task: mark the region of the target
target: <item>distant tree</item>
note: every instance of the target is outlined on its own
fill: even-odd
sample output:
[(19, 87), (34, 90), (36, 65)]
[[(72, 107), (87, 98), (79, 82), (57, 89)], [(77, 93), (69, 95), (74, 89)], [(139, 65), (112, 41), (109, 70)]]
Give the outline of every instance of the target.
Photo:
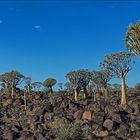
[(100, 69), (99, 74), (100, 83), (104, 89), (105, 98), (106, 97), (108, 97), (108, 91), (109, 93), (108, 88), (108, 83), (112, 78), (113, 76), (109, 71), (105, 70), (101, 70)]
[(58, 90), (61, 91), (63, 90), (63, 86), (62, 88), (63, 84), (62, 83), (58, 83)]
[(116, 83), (112, 85), (113, 91), (120, 92), (121, 90), (121, 84), (118, 84)]
[(0, 79), (4, 82), (5, 86), (6, 89), (7, 87), (8, 89), (9, 85), (12, 90), (12, 99), (14, 97), (14, 93), (17, 87), (17, 85), (21, 84), (21, 83), (23, 80), (24, 76), (20, 73), (16, 71), (13, 71), (6, 73), (0, 76)]
[(71, 82), (66, 82), (64, 85), (64, 90), (66, 90), (69, 96), (71, 93), (73, 93), (73, 88), (74, 90), (73, 85)]
[(78, 89), (81, 87), (84, 91), (85, 99), (88, 95), (87, 90), (87, 85), (89, 84), (91, 76), (91, 73), (87, 70), (76, 70), (78, 71), (73, 71), (68, 73), (66, 76), (66, 78), (69, 80), (70, 84), (71, 82), (74, 89), (74, 98), (77, 102), (78, 98)]
[(95, 95), (96, 89), (92, 82), (91, 80), (87, 87), (88, 94), (89, 92), (91, 95), (91, 96)]
[(121, 90), (122, 86), (123, 85), (115, 83), (113, 84), (112, 84), (111, 88), (112, 86), (112, 92), (115, 93), (116, 96), (117, 94), (118, 98), (121, 94)]
[(92, 71), (92, 74), (91, 79), (92, 83), (95, 87), (95, 91), (96, 91), (94, 94), (94, 101), (96, 101), (96, 94), (100, 95), (99, 92), (100, 94), (100, 89), (103, 88), (104, 90), (105, 97), (109, 96), (108, 95), (108, 83), (112, 77), (111, 73), (109, 71), (105, 70), (102, 70), (98, 71)]
[(91, 79), (92, 83), (95, 88), (94, 99), (95, 102), (96, 100), (96, 93), (100, 94), (99, 93), (99, 91), (101, 84), (99, 73), (98, 71), (92, 71), (92, 74)]
[(39, 92), (41, 87), (44, 85), (40, 82), (34, 82), (30, 85), (33, 87), (33, 90)]
[(7, 94), (10, 90), (10, 86), (9, 73), (5, 73), (1, 75), (0, 74), (0, 78), (1, 86)]
[(27, 97), (26, 93), (28, 93), (29, 94), (32, 88), (31, 83), (32, 80), (31, 77), (24, 77), (24, 79), (23, 79), (25, 83), (24, 89), (25, 87), (24, 96), (24, 102), (25, 110), (27, 110), (27, 100), (26, 97), (27, 99), (26, 95)]
[(49, 90), (51, 95), (53, 93), (53, 89), (52, 88), (57, 82), (57, 80), (52, 78), (50, 78), (46, 79), (43, 83), (44, 87), (47, 87)]
[(121, 104), (122, 105), (127, 103), (126, 98), (126, 89), (125, 78), (128, 72), (131, 70), (132, 66), (131, 59), (132, 59), (132, 55), (129, 53), (121, 52), (119, 53), (113, 54), (105, 56), (105, 57), (104, 61), (99, 65), (104, 69), (107, 70), (113, 75), (122, 80), (122, 89)]
[(31, 77), (26, 77), (23, 79), (25, 83), (25, 89), (26, 89), (28, 93), (30, 93), (31, 87), (31, 81), (32, 83)]
[(126, 48), (128, 48), (128, 50), (129, 50), (134, 53), (134, 54), (140, 58), (140, 22), (137, 22), (129, 26), (128, 27), (125, 37), (126, 44)]
[(137, 83), (135, 86), (136, 91), (137, 90), (140, 90), (140, 83)]

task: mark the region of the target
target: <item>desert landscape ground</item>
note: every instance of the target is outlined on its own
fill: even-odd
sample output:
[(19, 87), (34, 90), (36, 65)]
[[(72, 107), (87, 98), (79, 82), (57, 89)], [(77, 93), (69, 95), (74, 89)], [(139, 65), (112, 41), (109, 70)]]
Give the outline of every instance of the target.
[(0, 140), (140, 140), (140, 77), (139, 73), (140, 59), (140, 24), (139, 9), (140, 3), (135, 1), (124, 2), (118, 1), (103, 1), (99, 2), (90, 0), (79, 0), (63, 1), (52, 0), (28, 1), (24, 0), (14, 1), (10, 0), (8, 1), (0, 1), (0, 61), (1, 59), (0, 68)]

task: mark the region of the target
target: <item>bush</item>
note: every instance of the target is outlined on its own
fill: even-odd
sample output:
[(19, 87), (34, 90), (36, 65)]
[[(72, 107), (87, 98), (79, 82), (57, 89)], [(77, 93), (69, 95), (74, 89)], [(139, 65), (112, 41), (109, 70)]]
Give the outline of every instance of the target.
[(65, 120), (65, 121), (62, 122), (61, 125), (56, 134), (56, 136), (55, 140), (82, 140), (81, 135), (82, 137), (81, 133), (81, 130), (79, 125), (78, 124), (74, 124), (69, 122)]

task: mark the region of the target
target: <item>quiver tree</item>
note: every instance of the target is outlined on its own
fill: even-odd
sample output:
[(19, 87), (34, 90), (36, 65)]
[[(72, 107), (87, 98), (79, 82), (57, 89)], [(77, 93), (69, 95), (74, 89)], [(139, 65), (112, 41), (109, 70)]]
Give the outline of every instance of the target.
[(125, 78), (128, 72), (131, 70), (132, 66), (131, 59), (132, 59), (132, 55), (129, 53), (122, 52), (118, 53), (105, 56), (104, 60), (100, 65), (103, 69), (107, 70), (113, 75), (118, 78), (122, 80), (122, 89), (121, 104), (122, 105), (127, 103), (126, 98), (126, 89)]
[(53, 91), (52, 87), (57, 83), (57, 80), (52, 78), (49, 78), (43, 82), (44, 88), (45, 86), (48, 90), (49, 89), (50, 94), (49, 95), (51, 104), (54, 105), (54, 102), (52, 98), (54, 97), (52, 97)]
[(76, 70), (78, 71), (73, 71), (68, 73), (66, 76), (66, 78), (70, 81), (68, 82), (72, 83), (74, 90), (74, 98), (76, 102), (78, 99), (78, 89), (82, 88), (84, 91), (85, 98), (87, 98), (88, 95), (87, 90), (87, 85), (89, 84), (91, 76), (91, 73), (87, 70)]
[(73, 85), (71, 82), (66, 82), (64, 85), (65, 88), (63, 89), (67, 91), (67, 92), (69, 96), (72, 92), (73, 94), (73, 88), (74, 90)]
[(117, 93), (119, 98), (121, 91), (121, 84), (118, 84), (116, 83), (112, 85), (112, 88), (113, 92)]
[(41, 87), (44, 85), (40, 82), (33, 82), (31, 85), (34, 90), (34, 91), (38, 91), (39, 92)]
[(109, 71), (105, 70), (101, 70), (100, 72), (99, 70), (99, 75), (100, 83), (104, 89), (104, 96), (107, 97), (108, 97), (108, 91), (109, 93), (108, 88), (108, 83), (111, 79), (113, 77), (111, 73)]
[(95, 102), (96, 100), (96, 94), (98, 94), (99, 96), (100, 92), (101, 82), (101, 77), (99, 71), (92, 71), (91, 82), (95, 88), (94, 99)]
[(24, 106), (26, 111), (27, 109), (27, 100), (26, 97), (27, 99), (26, 94), (27, 92), (29, 94), (31, 90), (31, 80), (32, 82), (31, 77), (24, 77), (24, 79), (23, 79), (25, 83), (24, 89), (25, 87), (24, 96)]
[(96, 94), (97, 93), (100, 97), (101, 88), (102, 89), (103, 87), (104, 92), (104, 96), (107, 97), (108, 97), (108, 83), (111, 79), (113, 76), (108, 70), (102, 70), (98, 71), (92, 71), (92, 74), (91, 79), (92, 83), (95, 87), (95, 88), (96, 93), (95, 92), (94, 97), (94, 101), (96, 101)]
[(140, 22), (136, 22), (136, 23), (129, 26), (128, 27), (125, 37), (126, 44), (126, 48), (140, 58)]
[(5, 93), (8, 93), (10, 90), (10, 84), (9, 75), (10, 74), (6, 73), (1, 75), (0, 76), (1, 87), (4, 89)]
[(62, 83), (58, 83), (58, 90), (61, 91), (63, 90), (63, 84)]
[(5, 88), (10, 87), (12, 91), (12, 99), (14, 96), (14, 94), (17, 87), (17, 85), (21, 84), (21, 83), (23, 80), (24, 76), (20, 73), (16, 71), (12, 71), (7, 73), (6, 73), (2, 75), (1, 74), (1, 79), (4, 83), (5, 84)]
[(44, 87), (48, 88), (50, 92), (51, 96), (53, 93), (53, 89), (52, 88), (57, 82), (57, 80), (52, 78), (49, 78), (43, 82)]
[(26, 77), (23, 79), (25, 83), (25, 87), (24, 87), (27, 92), (30, 93), (32, 87), (31, 84), (31, 80), (32, 82), (31, 77)]

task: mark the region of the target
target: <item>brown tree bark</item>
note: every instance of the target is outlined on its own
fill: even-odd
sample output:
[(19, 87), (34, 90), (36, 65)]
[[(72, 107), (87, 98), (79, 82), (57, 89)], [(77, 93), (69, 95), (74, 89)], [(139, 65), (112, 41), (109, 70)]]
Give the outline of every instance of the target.
[(74, 97), (75, 101), (78, 101), (78, 93), (76, 88), (74, 91)]
[(126, 96), (126, 91), (125, 78), (120, 79), (122, 80), (122, 90), (121, 101), (121, 105), (125, 105), (127, 103)]

